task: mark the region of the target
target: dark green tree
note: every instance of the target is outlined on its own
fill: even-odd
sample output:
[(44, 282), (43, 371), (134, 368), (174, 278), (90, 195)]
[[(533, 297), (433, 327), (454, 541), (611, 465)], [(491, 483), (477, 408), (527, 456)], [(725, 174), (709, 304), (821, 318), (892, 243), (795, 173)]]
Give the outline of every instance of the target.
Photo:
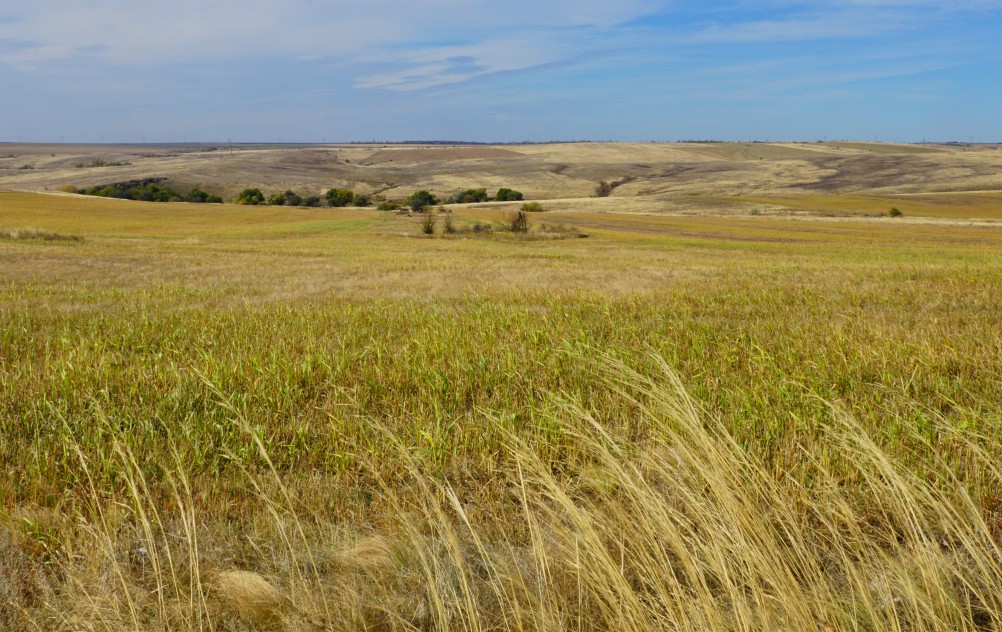
[(259, 188), (246, 188), (236, 197), (234, 201), (237, 204), (250, 205), (258, 205), (266, 203), (264, 195)]
[(407, 198), (406, 202), (414, 212), (423, 212), (426, 208), (426, 207), (435, 205), (439, 203), (439, 199), (427, 190), (421, 190), (413, 193)]
[(495, 197), (496, 201), (519, 201), (523, 199), (523, 195), (521, 192), (508, 188), (500, 188)]
[(468, 189), (457, 194), (452, 198), (455, 203), (464, 203), (485, 202), (488, 198), (488, 196), (485, 188), (481, 188), (477, 189)]
[(202, 190), (198, 187), (194, 187), (184, 198), (184, 201), (195, 203), (222, 203), (222, 197), (210, 194)]
[(326, 198), (328, 206), (333, 207), (344, 207), (353, 203), (355, 196), (354, 192), (350, 189), (332, 188), (326, 192)]

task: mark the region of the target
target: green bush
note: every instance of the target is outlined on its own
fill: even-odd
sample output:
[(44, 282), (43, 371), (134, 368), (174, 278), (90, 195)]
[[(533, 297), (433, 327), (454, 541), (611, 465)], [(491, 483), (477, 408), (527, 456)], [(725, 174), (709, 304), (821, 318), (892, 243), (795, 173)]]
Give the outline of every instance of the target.
[(184, 198), (184, 201), (192, 203), (222, 203), (222, 197), (210, 194), (202, 190), (198, 187), (193, 187)]
[(495, 197), (496, 201), (519, 201), (523, 199), (523, 194), (519, 191), (508, 188), (500, 188)]
[(259, 188), (246, 188), (234, 199), (234, 203), (245, 205), (259, 205), (265, 203), (265, 196)]
[(367, 207), (371, 205), (371, 199), (369, 195), (365, 194), (354, 194), (353, 205), (357, 207)]
[(459, 193), (458, 193), (450, 198), (453, 203), (466, 203), (483, 202), (487, 201), (488, 196), (485, 188), (479, 188), (477, 189), (468, 189)]
[(889, 216), (894, 217), (901, 217), (903, 214), (898, 208), (894, 207), (892, 207), (889, 212)]
[(349, 189), (337, 188), (331, 188), (326, 193), (325, 198), (326, 196), (327, 205), (331, 207), (343, 207), (351, 205), (354, 201), (355, 195), (353, 191)]
[(421, 190), (413, 193), (408, 197), (406, 202), (414, 212), (423, 212), (428, 206), (432, 206), (439, 203), (439, 199), (427, 190)]
[(302, 198), (301, 206), (309, 207), (313, 208), (321, 206), (321, 200), (320, 196), (316, 195), (313, 195)]

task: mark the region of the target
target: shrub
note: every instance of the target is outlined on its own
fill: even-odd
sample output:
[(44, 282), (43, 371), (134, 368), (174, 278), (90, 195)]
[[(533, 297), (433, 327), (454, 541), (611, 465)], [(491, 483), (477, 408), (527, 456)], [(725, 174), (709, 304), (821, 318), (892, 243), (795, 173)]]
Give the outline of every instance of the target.
[(285, 201), (285, 205), (290, 206), (299, 206), (303, 204), (303, 198), (291, 190), (286, 190), (283, 194)]
[(218, 196), (210, 194), (194, 186), (184, 198), (184, 201), (194, 203), (222, 203), (222, 198)]
[(600, 181), (596, 187), (595, 194), (598, 197), (608, 197), (618, 187), (633, 181), (635, 180), (635, 176), (625, 176), (617, 180), (610, 182), (604, 181)]
[(422, 190), (412, 193), (407, 199), (407, 203), (414, 212), (423, 212), (428, 206), (432, 206), (439, 203), (439, 199), (427, 190)]
[(384, 211), (389, 211), (396, 210), (400, 207), (398, 203), (393, 201), (383, 201), (377, 206), (377, 210)]
[(77, 187), (71, 184), (61, 185), (58, 190), (63, 192), (76, 194), (78, 191)]
[(354, 194), (353, 205), (357, 207), (367, 207), (371, 205), (371, 199), (369, 195), (363, 194)]
[(526, 202), (521, 205), (521, 211), (526, 212), (542, 212), (546, 210), (539, 202), (534, 201), (530, 202)]
[(258, 205), (266, 203), (264, 195), (259, 188), (246, 188), (234, 199), (234, 203), (245, 205)]
[(280, 206), (285, 205), (285, 196), (280, 193), (276, 193), (269, 196), (267, 200), (267, 205)]
[(433, 235), (435, 230), (436, 221), (436, 215), (427, 212), (422, 220), (421, 225), (421, 229), (423, 233), (429, 235)]
[(457, 203), (466, 203), (483, 202), (487, 201), (488, 196), (485, 188), (479, 188), (477, 189), (468, 189), (457, 194), (451, 198), (452, 202)]
[(898, 208), (894, 207), (892, 207), (889, 212), (889, 216), (894, 217), (901, 217), (903, 214)]
[(500, 188), (495, 197), (496, 201), (519, 201), (523, 199), (523, 195), (521, 192), (508, 188)]
[(321, 206), (321, 200), (320, 196), (316, 195), (312, 195), (306, 197), (302, 199), (302, 206), (309, 207), (313, 208)]
[(355, 198), (355, 195), (353, 191), (349, 189), (339, 188), (331, 188), (325, 194), (327, 205), (331, 207), (344, 207), (352, 204)]
[(443, 228), (444, 232), (448, 234), (452, 234), (456, 232), (453, 221), (452, 213), (447, 213), (444, 218), (444, 223)]
[(511, 232), (518, 233), (527, 233), (529, 228), (528, 216), (526, 212), (520, 210), (510, 217), (508, 226)]

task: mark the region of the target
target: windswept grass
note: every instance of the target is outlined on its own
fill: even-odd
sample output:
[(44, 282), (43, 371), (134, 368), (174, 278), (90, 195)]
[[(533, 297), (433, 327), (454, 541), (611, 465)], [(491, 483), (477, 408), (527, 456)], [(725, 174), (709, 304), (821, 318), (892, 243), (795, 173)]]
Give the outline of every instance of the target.
[[(17, 587), (31, 599), (5, 612), (15, 626), (27, 617), (40, 626), (100, 629), (231, 629), (233, 618), (264, 629), (419, 630), (991, 630), (1002, 624), (1002, 571), (998, 518), (920, 431), (906, 430), (928, 468), (919, 476), (911, 459), (893, 456), (845, 411), (832, 408), (832, 422), (823, 432), (824, 446), (801, 446), (809, 474), (770, 469), (690, 396), (672, 369), (654, 359), (660, 373), (645, 376), (607, 359), (595, 385), (618, 393), (632, 403), (637, 425), (631, 431), (578, 402), (558, 399), (540, 421), (550, 429), (546, 444), (514, 430), (505, 419), (484, 415), (478, 426), (499, 439), (488, 499), (460, 476), (429, 472), (409, 437), (372, 420), (376, 440), (390, 450), (395, 469), (385, 459), (361, 454), (384, 518), (370, 536), (291, 490), (265, 448), (264, 434), (245, 417), (235, 399), (210, 386), (229, 423), (249, 441), (250, 452), (228, 456), (243, 478), (249, 503), (259, 508), (232, 535), (197, 509), (188, 464), (181, 458), (155, 476), (145, 469), (129, 435), (104, 419), (111, 441), (107, 459), (119, 465), (121, 493), (111, 497), (94, 483), (83, 447), (66, 438), (81, 476), (83, 502), (61, 519), (76, 524), (47, 559), (53, 574), (39, 579), (10, 572), (6, 581), (41, 584)], [(946, 424), (934, 420), (933, 432), (991, 487), (1002, 485), (1000, 442)], [(31, 543), (30, 518), (24, 518), (15, 554)], [(173, 437), (173, 453), (184, 450), (182, 436)], [(161, 499), (154, 486), (172, 490)], [(241, 532), (248, 541), (227, 541)]]

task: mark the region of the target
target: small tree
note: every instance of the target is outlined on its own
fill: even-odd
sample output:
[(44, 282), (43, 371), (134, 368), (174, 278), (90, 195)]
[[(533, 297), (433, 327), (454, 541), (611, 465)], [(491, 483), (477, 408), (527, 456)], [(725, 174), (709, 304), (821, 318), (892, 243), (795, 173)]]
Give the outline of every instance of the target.
[(213, 195), (206, 192), (195, 186), (185, 197), (185, 201), (195, 203), (222, 203), (222, 198), (219, 196)]
[(276, 193), (269, 196), (267, 200), (267, 205), (272, 205), (283, 206), (286, 202), (284, 194)]
[(355, 198), (355, 195), (353, 191), (349, 189), (339, 188), (331, 188), (326, 193), (326, 198), (328, 206), (333, 207), (344, 207), (352, 204)]
[(251, 205), (257, 205), (265, 203), (265, 199), (264, 195), (259, 188), (246, 188), (238, 195), (234, 202), (238, 204)]
[(316, 195), (306, 196), (302, 201), (302, 205), (308, 207), (321, 207), (321, 200), (320, 196)]
[(302, 205), (303, 198), (291, 190), (286, 190), (283, 194), (286, 206), (298, 206)]
[(459, 193), (452, 197), (452, 200), (456, 203), (464, 203), (485, 202), (488, 198), (488, 196), (485, 188), (479, 188), (477, 189), (468, 189)]
[(495, 197), (496, 201), (519, 201), (523, 199), (523, 195), (521, 192), (507, 188), (500, 188)]
[(423, 212), (428, 206), (432, 206), (439, 203), (439, 199), (427, 190), (421, 190), (413, 193), (408, 197), (406, 202), (414, 212)]
[(436, 217), (433, 213), (428, 213), (424, 215), (421, 224), (421, 228), (423, 233), (429, 235), (433, 235), (435, 230), (436, 222)]
[(367, 207), (371, 205), (371, 199), (369, 195), (365, 194), (354, 194), (353, 205), (357, 207)]
[(509, 229), (515, 233), (527, 233), (529, 228), (528, 216), (526, 212), (520, 210), (513, 215), (511, 217), (509, 221)]

